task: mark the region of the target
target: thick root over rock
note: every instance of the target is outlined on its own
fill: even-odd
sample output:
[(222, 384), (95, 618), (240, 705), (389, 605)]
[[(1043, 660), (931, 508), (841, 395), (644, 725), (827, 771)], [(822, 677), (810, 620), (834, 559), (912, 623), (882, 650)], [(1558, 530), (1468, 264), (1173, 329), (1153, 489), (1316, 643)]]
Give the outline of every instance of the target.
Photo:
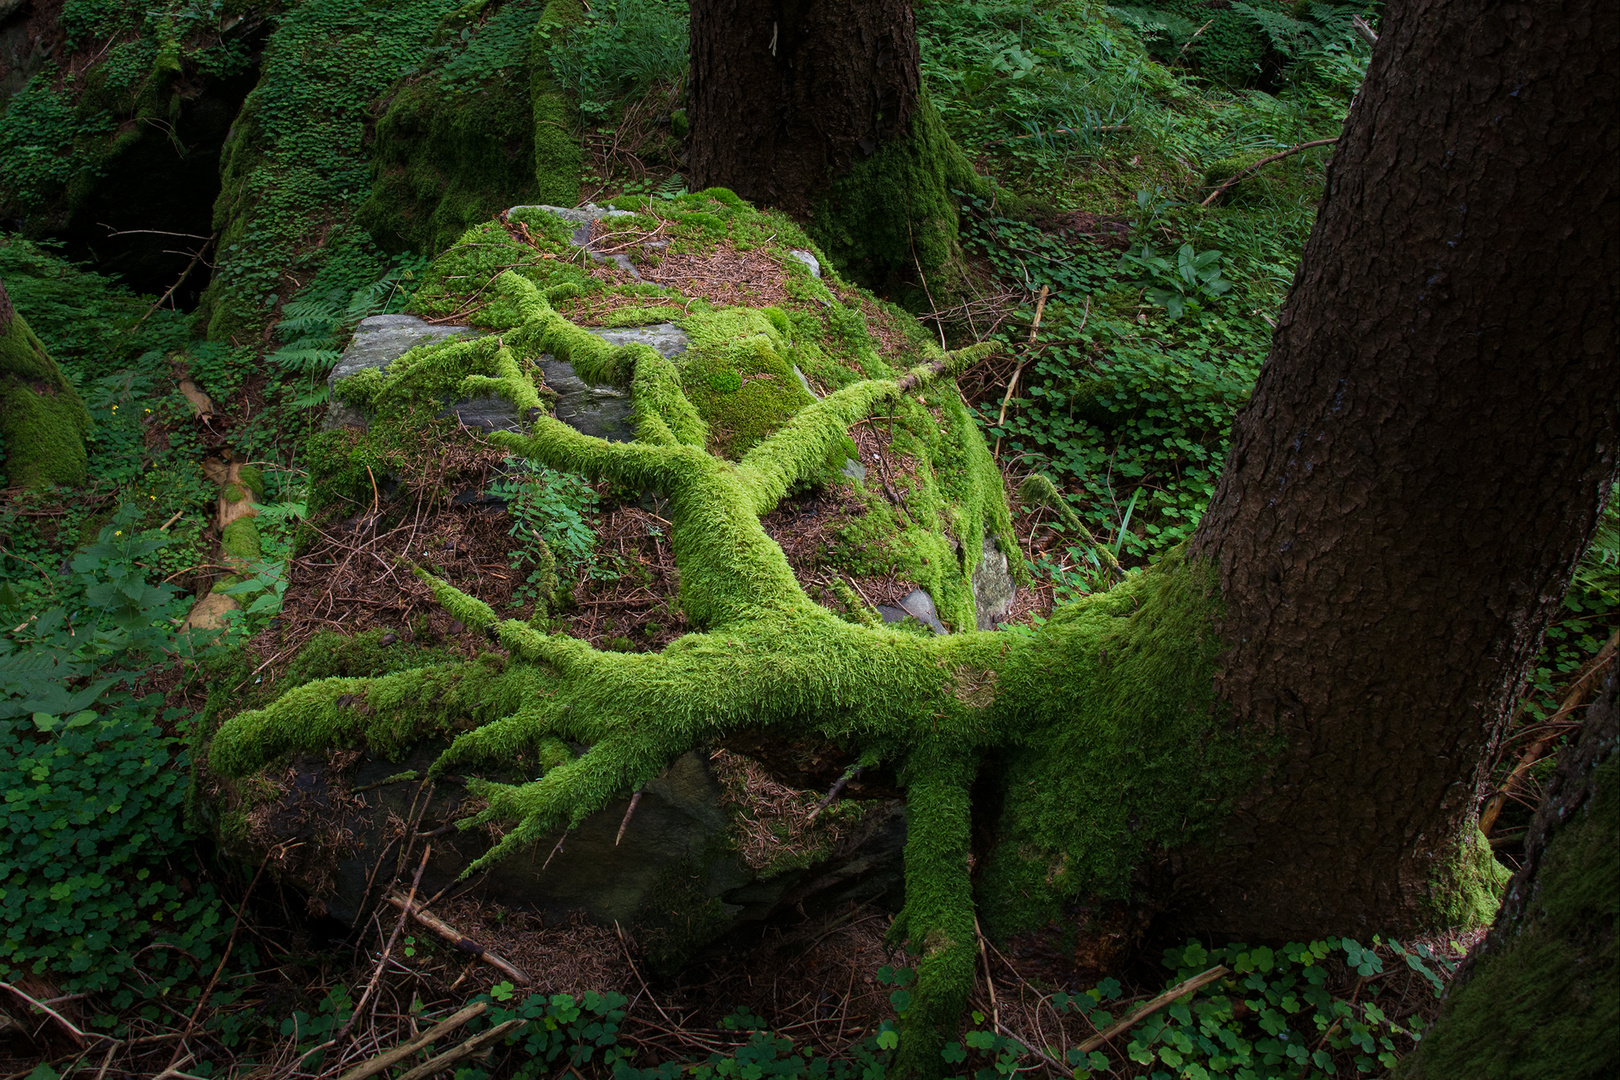
[[(655, 778), (677, 755), (735, 732), (758, 728), (831, 740), (863, 757), (897, 764), (907, 790), (906, 905), (897, 927), (920, 957), (914, 1002), (903, 1019), (898, 1063), (902, 1075), (935, 1074), (972, 984), (976, 930), (969, 866), (971, 789), (983, 751), (1024, 747), (1035, 754), (1060, 731), (1071, 754), (1090, 742), (1114, 748), (1172, 740), (1140, 795), (1162, 800), (1186, 820), (1174, 791), (1178, 753), (1198, 744), (1183, 729), (1212, 719), (1209, 672), (1214, 657), (1206, 572), (1170, 560), (1164, 571), (1131, 577), (1113, 593), (1056, 615), (1039, 633), (969, 632), (933, 638), (845, 620), (810, 599), (760, 521), (796, 483), (816, 475), (848, 428), (885, 403), (985, 350), (939, 357), (900, 379), (861, 381), (805, 407), (735, 463), (704, 451), (704, 424), (685, 397), (676, 365), (646, 346), (612, 347), (558, 315), (541, 289), (510, 271), (498, 283), (521, 320), (499, 337), (438, 347), (428, 358), (360, 377), (357, 397), (382, 410), (424, 387), (500, 393), (534, 418), (528, 432), (492, 435), (516, 456), (668, 496), (682, 607), (697, 629), (656, 654), (600, 653), (585, 642), (498, 617), (488, 606), (424, 572), (440, 603), (460, 620), (489, 631), (507, 655), (369, 679), (326, 679), (227, 721), (214, 738), (209, 762), (220, 774), (245, 775), (291, 752), (364, 744), (386, 751), (429, 738), (453, 738), (431, 770), (438, 776), (494, 762), (505, 779), (466, 779), (487, 805), (464, 825), (498, 821), (513, 826), (475, 867), (509, 856)], [(591, 377), (615, 377), (632, 387), (638, 439), (613, 444), (581, 434), (541, 411), (531, 361), (545, 351)], [(1096, 679), (1127, 696), (1166, 663), (1191, 672), (1167, 692), (1115, 704), (1127, 720), (1070, 732), (1080, 702)], [(1130, 648), (1141, 611), (1158, 599), (1180, 611), (1160, 635), (1190, 627), (1195, 640), (1167, 660)], [(1117, 805), (1121, 793), (1091, 793)]]

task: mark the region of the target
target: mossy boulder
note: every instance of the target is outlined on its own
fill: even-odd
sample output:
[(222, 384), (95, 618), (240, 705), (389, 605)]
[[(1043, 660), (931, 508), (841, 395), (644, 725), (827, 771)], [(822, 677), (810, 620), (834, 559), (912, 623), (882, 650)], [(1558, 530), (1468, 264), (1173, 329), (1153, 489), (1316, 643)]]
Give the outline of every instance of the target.
[(10, 486), (79, 485), (85, 481), (87, 460), (84, 442), (91, 421), (83, 401), (12, 304), (0, 282), (0, 450), (4, 455), (0, 468)]

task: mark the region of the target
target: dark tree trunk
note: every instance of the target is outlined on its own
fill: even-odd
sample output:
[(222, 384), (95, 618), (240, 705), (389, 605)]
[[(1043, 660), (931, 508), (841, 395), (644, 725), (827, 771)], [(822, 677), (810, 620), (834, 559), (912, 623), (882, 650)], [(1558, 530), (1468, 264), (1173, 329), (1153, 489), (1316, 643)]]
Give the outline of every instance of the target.
[(1241, 726), (1284, 735), (1287, 746), (1269, 778), (1237, 806), (1220, 859), (1186, 863), (1177, 887), (1200, 899), (1196, 922), (1235, 934), (1273, 936), (1394, 929), (1462, 914), (1466, 890), (1447, 897), (1461, 841), (1471, 835), (1485, 770), (1610, 486), (1620, 411), (1614, 302), (1620, 253), (1617, 6), (1607, 0), (1499, 4), (1474, 0), (1414, 0), (1389, 7), (1367, 79), (1338, 144), (1321, 210), (1252, 399), (1239, 416), (1221, 484), (1190, 547), (1217, 560), (1230, 650), (1217, 684)]
[(691, 63), (689, 169), (695, 187), (723, 186), (758, 204), (776, 207), (801, 218), (809, 215), (815, 198), (856, 161), (872, 156), (885, 143), (907, 131), (920, 94), (920, 58), (912, 13), (908, 0), (695, 0), (690, 9)]
[(1620, 765), (1620, 707), (1612, 674), (1581, 729), (1569, 739), (1526, 836), (1524, 862), (1509, 886), (1490, 933), (1475, 948), (1449, 988), (1446, 1008), (1401, 1070), (1404, 1080), (1526, 1075), (1526, 1067), (1543, 1077), (1603, 1077), (1620, 1071), (1620, 923)]

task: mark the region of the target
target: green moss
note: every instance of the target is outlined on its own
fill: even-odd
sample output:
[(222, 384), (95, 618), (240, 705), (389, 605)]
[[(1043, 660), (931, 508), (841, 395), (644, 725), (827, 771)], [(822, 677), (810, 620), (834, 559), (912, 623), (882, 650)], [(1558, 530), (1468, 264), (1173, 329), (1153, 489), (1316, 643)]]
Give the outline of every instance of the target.
[(958, 212), (952, 189), (991, 198), (993, 187), (975, 173), (970, 162), (951, 139), (925, 91), (913, 115), (909, 135), (883, 144), (874, 155), (858, 162), (830, 188), (813, 209), (812, 236), (844, 273), (872, 287), (904, 298), (911, 308), (928, 304), (928, 292), (941, 305), (960, 292), (962, 275)]
[(61, 373), (20, 313), (16, 313), (0, 284), (0, 434), (5, 454), (3, 468), (8, 483), (25, 487), (82, 484), (86, 474), (85, 438), (91, 421), (80, 395)]
[(235, 520), (224, 528), (221, 539), (221, 547), (226, 555), (238, 559), (258, 559), (261, 555), (261, 545), (259, 531), (255, 517), (249, 516)]
[(574, 105), (556, 84), (551, 74), (548, 52), (552, 36), (580, 24), (585, 16), (581, 0), (548, 0), (530, 42), (529, 91), (532, 125), (534, 191), (536, 199), (545, 204), (571, 207), (577, 203), (582, 172), (582, 149), (578, 131), (579, 119)]
[(682, 391), (708, 426), (710, 450), (718, 456), (737, 460), (766, 436), (774, 432), (811, 399), (792, 372), (791, 347), (782, 327), (784, 320), (778, 311), (774, 320), (768, 312), (744, 308), (732, 308), (680, 321), (691, 342), (680, 359)]
[(1470, 980), (1450, 996), (1442, 1015), (1403, 1068), (1404, 1076), (1434, 1079), (1465, 1077), (1471, 1080), (1591, 1080), (1610, 1075), (1620, 1056), (1620, 962), (1616, 962), (1620, 932), (1620, 756), (1612, 756), (1595, 774), (1595, 793), (1576, 818), (1564, 823), (1549, 846), (1538, 875), (1538, 890), (1521, 924), (1500, 949), (1481, 957)]
[[(972, 896), (966, 876), (968, 786), (981, 753), (1039, 725), (1059, 726), (1052, 684), (1088, 684), (1097, 634), (1057, 619), (1040, 636), (976, 632), (970, 582), (987, 530), (1012, 535), (1000, 477), (948, 376), (987, 353), (988, 345), (945, 355), (921, 332), (888, 356), (893, 364), (943, 362), (911, 370), (903, 395), (857, 308), (847, 306), (807, 275), (790, 278), (803, 293), (789, 309), (742, 310), (683, 304), (690, 348), (674, 362), (643, 345), (612, 346), (564, 317), (554, 304), (581, 304), (578, 293), (605, 286), (578, 282), (567, 263), (543, 254), (568, 250), (545, 214), (526, 214), (539, 247), (516, 243), (498, 226), (476, 226), (437, 261), (418, 300), (428, 310), (453, 311), (481, 288), (478, 320), (496, 334), (414, 350), (382, 371), (348, 380), (340, 393), (374, 413), (371, 432), (323, 434), (306, 454), (315, 490), (369, 499), (371, 478), (389, 458), (377, 440), (422, 439), (412, 420), (450, 394), (498, 393), (534, 419), (528, 430), (488, 436), (509, 452), (560, 470), (667, 495), (681, 606), (694, 631), (656, 653), (617, 652), (497, 614), (486, 604), (421, 571), (447, 614), (493, 634), (509, 656), (373, 676), (312, 681), (224, 724), (207, 751), (222, 775), (246, 776), (289, 753), (360, 744), (393, 755), (425, 740), (455, 736), (429, 774), (461, 773), (487, 806), (474, 821), (514, 823), (484, 861), (500, 859), (651, 781), (688, 748), (742, 728), (775, 728), (830, 740), (901, 767), (917, 806), (908, 838), (906, 939), (927, 958), (909, 1036), (918, 1045), (936, 1045), (962, 998), (972, 966)], [(859, 492), (890, 560), (933, 588), (943, 616), (968, 632), (941, 637), (882, 626), (844, 599), (853, 621), (812, 601), (759, 520), (802, 484), (824, 480), (831, 460), (848, 452), (850, 426), (877, 412), (892, 418), (891, 452), (914, 459), (898, 520), (876, 487)], [(547, 354), (573, 365), (583, 379), (630, 386), (636, 440), (608, 444), (547, 416), (533, 360)], [(756, 244), (791, 263), (771, 238), (778, 219), (751, 211), (729, 192), (705, 192), (658, 207), (669, 241), (712, 251), (716, 222), (729, 245)], [(787, 392), (764, 407), (728, 412), (749, 386), (769, 379)], [(708, 896), (693, 896), (687, 916), (698, 939), (712, 914)], [(795, 362), (832, 393), (813, 401), (791, 372)], [(1137, 582), (1137, 592), (1169, 603), (1181, 594)], [(586, 748), (576, 755), (545, 752), (562, 744)], [(521, 760), (523, 782), (503, 782)], [(1138, 738), (1121, 727), (1116, 742)]]
[[(1169, 557), (1151, 572), (1134, 574), (1111, 591), (1058, 610), (1002, 678), (1033, 720), (999, 770), (1005, 793), (996, 842), (978, 889), (986, 931), (1001, 936), (1042, 925), (1058, 916), (1063, 901), (1083, 893), (1109, 897), (1128, 896), (1132, 873), (1169, 848), (1198, 842), (1205, 829), (1225, 816), (1230, 798), (1252, 779), (1274, 748), (1233, 734), (1213, 690), (1216, 659), (1224, 647), (1212, 624), (1221, 609), (1211, 567)], [(1082, 665), (1090, 677), (1073, 677)]]
[(238, 473), (241, 484), (251, 491), (257, 499), (262, 500), (266, 497), (267, 488), (265, 479), (262, 469), (258, 466), (249, 464), (240, 466)]
[(455, 0), (403, 0), (381, 5), (357, 0), (305, 0), (282, 11), (262, 54), (259, 82), (236, 117), (221, 155), (221, 191), (213, 211), (218, 263), (195, 316), (211, 341), (258, 342), (287, 290), (287, 278), (308, 283), (330, 267), (341, 280), (322, 284), (353, 289), (379, 279), (389, 266), (386, 256), (353, 218), (372, 191), (370, 130), (373, 104), (422, 60), (444, 15), (459, 5)]
[(240, 501), (245, 497), (243, 488), (234, 483), (227, 483), (221, 487), (220, 496), (228, 503), (235, 503)]
[(1511, 872), (1494, 858), (1488, 839), (1476, 828), (1460, 839), (1456, 853), (1436, 874), (1429, 884), (1427, 919), (1436, 927), (1450, 929), (1470, 929), (1487, 925), (1493, 920)]
[(385, 250), (435, 253), (449, 247), (469, 227), (512, 204), (538, 201), (572, 206), (578, 194), (580, 153), (574, 120), (561, 94), (551, 87), (547, 60), (531, 55), (530, 40), (561, 24), (553, 9), (570, 7), (561, 0), (553, 0), (543, 14), (538, 0), (511, 0), (456, 10), (445, 18), (436, 37), (439, 49), (459, 49), (448, 64), (443, 62), (398, 84), (377, 129), (372, 192), (356, 218)]

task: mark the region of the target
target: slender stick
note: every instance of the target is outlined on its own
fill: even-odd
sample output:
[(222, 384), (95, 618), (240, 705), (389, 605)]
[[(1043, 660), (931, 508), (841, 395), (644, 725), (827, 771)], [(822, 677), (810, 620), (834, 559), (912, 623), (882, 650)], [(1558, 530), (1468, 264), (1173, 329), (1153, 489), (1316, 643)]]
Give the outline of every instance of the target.
[(436, 1056), (402, 1075), (398, 1080), (424, 1080), (445, 1070), (453, 1063), (475, 1054), (484, 1046), (502, 1037), (513, 1029), (527, 1022), (520, 1018), (514, 1018), (474, 1036), (452, 1049)]
[(615, 839), (615, 847), (620, 844), (642, 795), (642, 791), (638, 789), (633, 794), (630, 800)]
[(108, 1041), (115, 1045), (121, 1045), (120, 1041), (109, 1036), (94, 1032), (86, 1032), (82, 1030), (46, 1004), (34, 998), (26, 992), (7, 982), (0, 982), (0, 987), (12, 992), (40, 1010), (56, 1021), (82, 1044), (86, 1039), (99, 1039)]
[(616, 919), (614, 924), (628, 963), (640, 983), (645, 994), (660, 1014), (667, 1021), (672, 1024), (676, 1023), (665, 1011), (652, 994), (645, 980), (641, 975), (631, 956), (624, 933)]
[(447, 923), (430, 913), (407, 903), (407, 899), (395, 893), (387, 896), (387, 902), (408, 912), (413, 919), (449, 942), (455, 947), (491, 965), (516, 982), (531, 986), (533, 981), (529, 975), (500, 956), (457, 931)]
[(1203, 209), (1208, 207), (1229, 188), (1266, 165), (1307, 149), (1337, 143), (1338, 137), (1305, 142), (1260, 160), (1242, 170), (1215, 189), (1200, 205)]
[(176, 291), (189, 275), (217, 236), (217, 233), (208, 238), (195, 254), (190, 262), (177, 280), (146, 312), (137, 323), (135, 327), (137, 329)]
[(1230, 973), (1230, 969), (1224, 966), (1218, 966), (1199, 975), (1192, 977), (1160, 994), (1135, 1010), (1122, 1020), (1080, 1044), (1078, 1051), (1086, 1053), (1096, 1048), (1114, 1036), (1128, 1030), (1143, 1019), (1177, 1000)]
[(1598, 676), (1611, 660), (1620, 644), (1620, 631), (1616, 631), (1587, 666), (1587, 670), (1572, 684), (1556, 712), (1540, 725), (1548, 730), (1528, 746), (1499, 790), (1489, 799), (1480, 813), (1479, 828), (1488, 838), (1503, 807), (1526, 773), (1544, 753), (1561, 731), (1551, 727), (1581, 705), (1596, 685)]
[(862, 766), (857, 764), (844, 772), (834, 784), (826, 795), (812, 811), (806, 820), (806, 825), (813, 824), (816, 819), (838, 796), (848, 783), (859, 775), (862, 771)]
[(238, 905), (231, 933), (223, 954), (209, 982), (200, 996), (192, 1012), (173, 1056), (165, 1070), (175, 1069), (185, 1047), (185, 1041), (194, 1029), (201, 1012), (218, 981), (229, 958), (241, 926), (246, 904), (267, 864), (271, 853), (267, 852)]
[(339, 1080), (364, 1080), (385, 1071), (429, 1044), (436, 1041), (473, 1018), (488, 1010), (489, 1002), (478, 1002), (462, 1009), (443, 1021), (406, 1042), (361, 1064), (343, 1075)]
[(368, 984), (350, 1016), (333, 1040), (339, 1048), (344, 1045), (359, 1017), (362, 1010), (376, 988), (389, 956), (407, 921), (410, 908), (414, 902), (424, 870), (431, 853), (431, 843), (427, 843), (415, 872), (405, 908), (401, 911), (392, 932), (379, 956)]
[[(998, 426), (1005, 421), (1007, 410), (1016, 388), (1018, 380), (1030, 357), (1026, 356), (1016, 367), (1009, 380), (997, 421)], [(1040, 290), (1027, 344), (1033, 346), (1042, 317), (1050, 286), (1043, 284)]]

